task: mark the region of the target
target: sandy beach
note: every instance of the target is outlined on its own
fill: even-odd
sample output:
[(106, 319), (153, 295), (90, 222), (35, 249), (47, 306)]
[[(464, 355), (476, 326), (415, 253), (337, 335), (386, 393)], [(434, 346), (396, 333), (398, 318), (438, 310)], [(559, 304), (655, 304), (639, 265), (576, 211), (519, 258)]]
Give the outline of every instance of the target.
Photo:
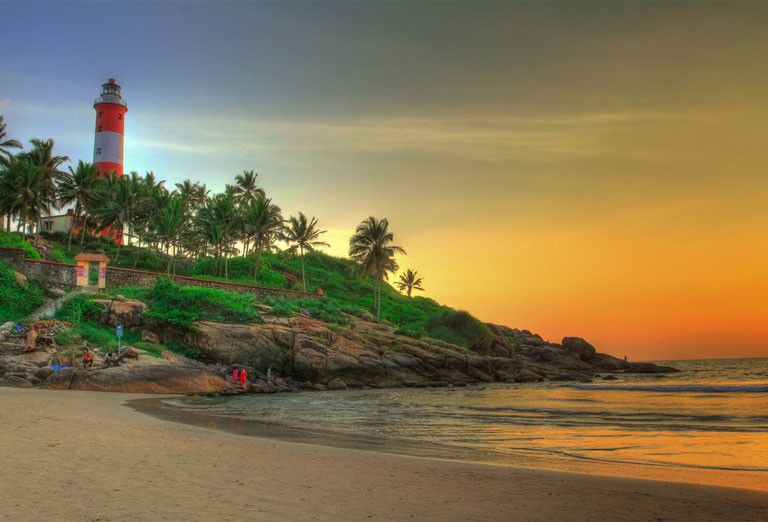
[(231, 434), (218, 429), (165, 421), (124, 406), (127, 401), (141, 396), (124, 394), (0, 388), (0, 520), (268, 520), (546, 520), (759, 521), (768, 519), (768, 493), (762, 491), (566, 473), (394, 455), (287, 442)]

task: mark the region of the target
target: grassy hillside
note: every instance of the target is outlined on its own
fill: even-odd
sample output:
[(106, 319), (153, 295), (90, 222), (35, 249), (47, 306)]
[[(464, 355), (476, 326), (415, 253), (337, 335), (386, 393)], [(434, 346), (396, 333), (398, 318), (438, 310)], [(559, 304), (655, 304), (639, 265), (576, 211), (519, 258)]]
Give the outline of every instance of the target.
[[(321, 301), (268, 299), (264, 304), (271, 305), (273, 315), (289, 316), (299, 311), (331, 323), (344, 324), (342, 312), (360, 317), (373, 310), (373, 283), (361, 275), (358, 264), (348, 259), (334, 257), (320, 252), (313, 252), (304, 257), (308, 291), (322, 290), (326, 298)], [(406, 297), (387, 284), (382, 288), (381, 320), (397, 327), (399, 333), (418, 338), (427, 336), (478, 351), (485, 350), (492, 336), (487, 327), (467, 312), (454, 310), (426, 297)], [(180, 287), (165, 279), (153, 289), (120, 289), (126, 296), (140, 298), (150, 304), (150, 312), (155, 319), (179, 327), (188, 327), (194, 320), (245, 321), (257, 320), (261, 316), (253, 311), (254, 300), (226, 292)], [(83, 246), (73, 241), (71, 252), (67, 253), (66, 234), (45, 236), (55, 244), (50, 256), (54, 261), (74, 263), (74, 256), (81, 252), (103, 251), (111, 259), (110, 266), (164, 272), (168, 259), (144, 248), (122, 246), (118, 255), (118, 246), (106, 238), (88, 236)], [(229, 258), (228, 263), (228, 281), (247, 283), (279, 288), (291, 288), (291, 283), (281, 274), (286, 273), (301, 277), (301, 259), (285, 252), (262, 252), (258, 272), (254, 278), (257, 262), (256, 256)], [(211, 257), (179, 261), (175, 265), (175, 274), (223, 280), (215, 275), (215, 263)]]

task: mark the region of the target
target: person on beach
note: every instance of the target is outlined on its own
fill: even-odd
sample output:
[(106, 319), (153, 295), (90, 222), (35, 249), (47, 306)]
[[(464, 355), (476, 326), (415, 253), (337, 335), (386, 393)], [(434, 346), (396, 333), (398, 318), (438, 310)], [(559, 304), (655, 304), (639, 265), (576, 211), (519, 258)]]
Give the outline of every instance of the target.
[(112, 364), (114, 360), (113, 352), (111, 352), (106, 356), (105, 361), (106, 368), (112, 366)]
[(245, 386), (247, 377), (247, 371), (244, 369), (243, 368), (240, 372), (240, 379), (239, 377), (240, 382), (240, 386)]
[(84, 350), (82, 358), (83, 362), (83, 366), (84, 368), (93, 366), (93, 356), (91, 352), (87, 346), (86, 346)]
[(237, 384), (238, 380), (238, 373), (239, 371), (237, 367), (236, 366), (233, 370), (232, 378), (232, 382), (236, 384)]
[(271, 381), (271, 367), (268, 367), (266, 374), (266, 379), (269, 381)]

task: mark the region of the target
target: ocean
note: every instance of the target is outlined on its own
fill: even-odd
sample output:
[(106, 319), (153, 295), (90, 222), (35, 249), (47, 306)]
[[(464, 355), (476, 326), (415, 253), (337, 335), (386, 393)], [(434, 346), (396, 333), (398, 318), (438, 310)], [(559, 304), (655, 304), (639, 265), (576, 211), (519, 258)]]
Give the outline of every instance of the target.
[(195, 397), (164, 399), (164, 408), (186, 412), (188, 421), (253, 435), (414, 455), (474, 460), (494, 464), (768, 489), (768, 358), (753, 359), (658, 361), (683, 371), (665, 375), (619, 374), (617, 380), (594, 379), (593, 383), (484, 384), (470, 387), (375, 389), (209, 398)]

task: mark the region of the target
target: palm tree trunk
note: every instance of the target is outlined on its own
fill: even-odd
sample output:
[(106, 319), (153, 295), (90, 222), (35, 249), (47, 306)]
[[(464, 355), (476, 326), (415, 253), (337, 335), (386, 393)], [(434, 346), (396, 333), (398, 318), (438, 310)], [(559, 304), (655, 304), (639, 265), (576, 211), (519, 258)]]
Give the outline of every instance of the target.
[(166, 254), (168, 257), (168, 263), (166, 271), (167, 274), (170, 275), (171, 266), (173, 261), (173, 258), (170, 253), (170, 244), (166, 244)]
[(300, 244), (300, 255), (302, 270), (302, 285), (303, 289), (306, 293), (307, 290), (306, 283), (305, 269), (304, 260), (303, 248)]
[(71, 246), (74, 229), (77, 222), (79, 218), (79, 209), (76, 205), (75, 213), (70, 223), (69, 232), (68, 243), (68, 247), (67, 252), (69, 253), (71, 250)]
[[(26, 213), (23, 209), (20, 215), (19, 224), (20, 225), (16, 228), (18, 233), (20, 228), (21, 229), (22, 235), (22, 239), (26, 239)], [(22, 225), (24, 225), (23, 229)]]

